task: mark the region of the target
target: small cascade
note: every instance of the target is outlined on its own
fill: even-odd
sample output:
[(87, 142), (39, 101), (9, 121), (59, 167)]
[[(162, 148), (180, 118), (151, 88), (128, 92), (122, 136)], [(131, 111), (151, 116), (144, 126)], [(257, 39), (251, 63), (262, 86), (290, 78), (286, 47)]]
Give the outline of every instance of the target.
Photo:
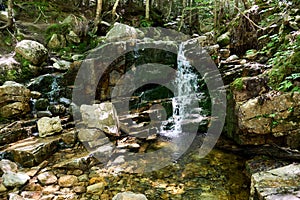
[(53, 80), (50, 87), (51, 89), (50, 93), (49, 91), (48, 94), (48, 95), (50, 103), (54, 103), (55, 101), (59, 96), (60, 86), (58, 84), (57, 80), (57, 76), (53, 76)]
[[(173, 112), (173, 116), (166, 122), (165, 122), (161, 128), (161, 134), (171, 138), (181, 137), (183, 130), (183, 124), (187, 124), (195, 117), (192, 113), (197, 112), (196, 117), (201, 120), (201, 114), (200, 116), (201, 109), (198, 104), (199, 100), (203, 94), (198, 92), (198, 79), (199, 79), (198, 75), (194, 73), (193, 68), (187, 59), (184, 54), (184, 47), (185, 43), (180, 43), (177, 59), (177, 70), (174, 82), (173, 82), (175, 90), (174, 96), (172, 100)], [(172, 124), (172, 126), (167, 128), (166, 127), (167, 124)]]

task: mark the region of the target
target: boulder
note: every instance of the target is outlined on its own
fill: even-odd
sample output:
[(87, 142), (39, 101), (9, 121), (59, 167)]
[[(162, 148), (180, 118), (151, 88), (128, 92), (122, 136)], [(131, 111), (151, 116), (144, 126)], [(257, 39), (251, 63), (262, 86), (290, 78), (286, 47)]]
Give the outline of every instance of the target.
[(3, 184), (7, 187), (16, 187), (24, 185), (30, 178), (27, 174), (21, 172), (15, 173), (17, 172), (7, 172), (2, 176), (3, 180)]
[(62, 131), (63, 129), (62, 127), (60, 118), (58, 116), (56, 117), (51, 118), (47, 117), (44, 117), (38, 120), (37, 125), (40, 137), (44, 137), (58, 133)]
[(12, 156), (14, 161), (20, 164), (25, 167), (31, 167), (41, 163), (42, 162), (58, 150), (59, 144), (61, 141), (61, 137), (55, 136), (57, 137), (37, 138), (33, 138), (33, 137), (22, 140), (16, 143), (15, 143), (8, 148), (6, 149), (4, 153), (6, 153)]
[(252, 175), (251, 180), (251, 193), (250, 200), (256, 200), (279, 199), (283, 199), (281, 200), (287, 199), (291, 200), (300, 198), (300, 192), (299, 188), (300, 182), (300, 164), (291, 164), (286, 166), (278, 168), (263, 172), (259, 172)]
[(126, 40), (142, 38), (144, 37), (144, 33), (141, 31), (133, 27), (121, 23), (117, 23), (117, 21), (113, 26), (111, 30), (107, 33), (106, 37), (106, 41), (109, 42), (125, 41)]
[(7, 81), (1, 86), (0, 87), (0, 110), (1, 116), (7, 118), (12, 117), (18, 115), (22, 115), (28, 113), (30, 110), (29, 104), (30, 96), (30, 90), (27, 89), (24, 85), (11, 81)]
[(222, 47), (224, 47), (230, 44), (230, 34), (231, 33), (227, 32), (223, 34), (217, 38), (217, 43)]
[[(228, 110), (227, 125), (227, 135), (240, 144), (245, 145), (257, 145), (262, 144), (275, 143), (288, 146), (292, 148), (300, 148), (300, 128), (299, 130), (300, 122), (299, 118), (300, 110), (300, 93), (281, 93), (272, 91), (265, 93), (266, 88), (254, 81), (250, 81), (249, 83), (252, 89), (247, 92), (244, 87), (239, 91), (233, 89), (233, 105), (230, 100), (229, 105), (234, 108)], [(254, 76), (253, 78), (247, 78), (248, 80), (252, 79), (255, 80)]]
[(146, 196), (143, 194), (138, 194), (131, 192), (121, 192), (123, 193), (119, 193), (114, 196), (112, 200), (147, 200)]
[(47, 58), (48, 54), (48, 50), (41, 44), (35, 41), (29, 40), (23, 40), (19, 42), (18, 42), (14, 50), (24, 58), (31, 62), (32, 64), (37, 65), (38, 65), (44, 62)]
[(100, 104), (86, 105), (81, 105), (80, 109), (82, 116), (83, 123), (87, 125), (88, 127), (93, 128), (97, 128), (105, 132), (106, 133), (113, 135), (119, 135), (119, 120), (115, 109), (112, 103), (108, 102), (105, 102)]

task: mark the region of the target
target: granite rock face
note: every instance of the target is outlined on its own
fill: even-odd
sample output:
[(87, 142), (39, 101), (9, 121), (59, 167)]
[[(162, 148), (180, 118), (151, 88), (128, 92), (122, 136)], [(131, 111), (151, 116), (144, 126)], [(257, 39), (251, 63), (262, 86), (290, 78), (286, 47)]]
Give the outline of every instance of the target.
[(300, 182), (300, 164), (292, 164), (282, 167), (263, 172), (259, 172), (252, 175), (251, 180), (251, 195), (250, 200), (271, 200), (276, 199), (289, 200), (300, 199), (300, 192), (299, 188)]

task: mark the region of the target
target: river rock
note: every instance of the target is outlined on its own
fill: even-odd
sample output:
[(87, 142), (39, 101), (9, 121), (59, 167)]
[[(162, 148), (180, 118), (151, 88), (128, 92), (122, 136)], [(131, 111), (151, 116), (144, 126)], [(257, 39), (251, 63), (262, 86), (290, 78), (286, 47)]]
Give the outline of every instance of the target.
[(0, 112), (2, 117), (12, 117), (17, 115), (21, 115), (25, 114), (30, 111), (29, 101), (30, 99), (30, 90), (25, 87), (24, 85), (17, 83), (13, 81), (7, 81), (1, 86), (0, 87)]
[(61, 177), (60, 177), (58, 181), (59, 186), (64, 187), (71, 187), (75, 185), (78, 181), (77, 177), (73, 175), (65, 175)]
[(48, 54), (48, 50), (41, 44), (35, 41), (31, 40), (23, 40), (19, 42), (18, 42), (15, 48), (15, 51), (23, 57), (31, 62), (32, 64), (37, 65), (38, 65), (44, 62), (47, 58)]
[(87, 193), (92, 194), (101, 194), (104, 190), (106, 185), (105, 182), (102, 182), (98, 183), (91, 185), (87, 187)]
[(80, 129), (80, 130), (78, 134), (78, 138), (79, 138), (81, 142), (85, 142), (94, 141), (100, 138), (100, 139), (105, 138), (106, 138), (106, 136), (101, 130), (97, 129)]
[(61, 142), (61, 138), (59, 136), (55, 136), (53, 137), (39, 138), (35, 138), (33, 137), (22, 140), (16, 143), (15, 143), (5, 150), (5, 152), (11, 154), (13, 158), (14, 161), (20, 164), (25, 167), (31, 167), (36, 165), (39, 164), (58, 150), (59, 142)]
[(138, 194), (131, 192), (122, 192), (124, 193), (119, 193), (114, 196), (112, 200), (147, 200), (146, 196), (143, 194)]
[(38, 180), (42, 183), (40, 184), (47, 185), (48, 185), (56, 183), (57, 179), (57, 177), (52, 173), (54, 172), (45, 172), (40, 174), (37, 176)]
[(97, 128), (105, 132), (106, 133), (113, 135), (119, 135), (119, 120), (115, 109), (112, 103), (108, 102), (105, 102), (100, 104), (86, 105), (82, 105), (80, 108), (81, 113), (83, 122), (89, 127), (93, 128)]
[(129, 26), (128, 25), (116, 22), (113, 26), (113, 28), (107, 33), (106, 37), (106, 41), (108, 42), (112, 42), (123, 41), (131, 39), (136, 39), (144, 37), (144, 33), (141, 31), (133, 27)]
[(282, 167), (263, 172), (259, 172), (252, 175), (251, 180), (251, 193), (250, 200), (257, 200), (255, 199), (261, 200), (282, 199), (291, 200), (295, 199), (295, 200), (300, 198), (300, 192), (299, 188), (300, 182), (300, 164), (293, 164)]
[(44, 117), (38, 120), (37, 124), (38, 128), (39, 134), (40, 137), (44, 137), (58, 133), (62, 131), (63, 129), (62, 127), (60, 118), (58, 116), (56, 117), (51, 118), (47, 117)]
[(38, 99), (35, 103), (35, 109), (39, 111), (46, 111), (48, 107), (50, 104), (48, 99), (44, 98), (42, 98)]
[(12, 172), (17, 172), (18, 168), (17, 164), (11, 161), (6, 159), (2, 159), (1, 161), (0, 159), (0, 177), (3, 173)]
[(3, 184), (7, 187), (16, 187), (24, 185), (30, 178), (27, 174), (21, 172), (15, 173), (17, 172), (7, 172), (2, 175), (3, 180)]

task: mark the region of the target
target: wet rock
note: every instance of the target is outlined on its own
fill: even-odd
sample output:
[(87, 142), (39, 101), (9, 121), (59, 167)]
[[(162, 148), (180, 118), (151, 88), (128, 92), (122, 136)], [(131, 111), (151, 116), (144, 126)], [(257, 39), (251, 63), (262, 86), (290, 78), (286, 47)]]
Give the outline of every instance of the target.
[(31, 137), (31, 138), (26, 139), (16, 143), (12, 145), (4, 151), (11, 154), (15, 162), (17, 162), (26, 167), (31, 167), (36, 165), (40, 163), (57, 151), (61, 138), (59, 137), (36, 138)]
[(93, 104), (92, 106), (88, 105), (82, 105), (80, 108), (82, 115), (83, 122), (89, 127), (94, 128), (98, 128), (106, 133), (113, 135), (119, 135), (119, 124), (118, 117), (116, 113), (116, 111), (112, 103), (106, 102), (105, 103), (97, 104)]
[(15, 173), (17, 172), (7, 172), (2, 175), (3, 180), (3, 184), (7, 187), (16, 187), (24, 185), (30, 178), (27, 174), (21, 172)]
[(50, 104), (48, 99), (44, 98), (39, 98), (41, 99), (36, 100), (35, 105), (35, 109), (39, 111), (43, 111), (47, 110), (47, 109)]
[(51, 112), (49, 111), (39, 111), (36, 113), (38, 118), (47, 117), (52, 117), (53, 116)]
[(113, 28), (107, 33), (106, 37), (106, 41), (108, 42), (112, 42), (123, 41), (131, 39), (136, 39), (144, 37), (144, 33), (135, 28), (124, 24), (118, 23), (116, 22), (113, 26)]
[(101, 130), (97, 129), (80, 129), (79, 133), (78, 134), (78, 138), (79, 138), (81, 142), (85, 142), (94, 141), (100, 138), (101, 139), (106, 138), (106, 136)]
[(230, 44), (230, 33), (228, 32), (223, 34), (217, 38), (217, 43), (222, 47), (224, 47)]
[(251, 180), (251, 195), (250, 200), (259, 199), (259, 200), (276, 199), (300, 199), (299, 183), (300, 184), (300, 164), (292, 164), (282, 167), (263, 172), (259, 172), (252, 175)]
[(6, 159), (2, 159), (1, 161), (0, 159), (0, 175), (1, 177), (3, 173), (10, 172), (17, 172), (18, 168), (17, 164), (11, 161)]
[(59, 104), (55, 105), (50, 105), (48, 108), (49, 111), (56, 116), (59, 115), (63, 115), (66, 111), (66, 107), (62, 104)]
[(63, 176), (58, 179), (58, 183), (60, 187), (71, 187), (75, 185), (78, 181), (77, 177), (73, 175), (65, 175)]
[(138, 194), (131, 192), (125, 192), (121, 193), (118, 193), (118, 194), (114, 196), (112, 200), (147, 200), (146, 196), (142, 194)]
[(63, 129), (61, 123), (61, 121), (59, 117), (55, 117), (51, 118), (47, 117), (42, 117), (44, 118), (39, 119), (37, 123), (39, 134), (40, 137), (44, 137), (58, 133), (62, 131)]
[(70, 105), (72, 103), (70, 99), (64, 97), (60, 97), (62, 98), (59, 98), (59, 103), (61, 103), (66, 106)]
[(11, 81), (7, 81), (1, 86), (0, 87), (0, 112), (2, 117), (11, 117), (25, 114), (30, 111), (29, 103), (30, 97), (30, 90), (27, 89), (24, 85)]
[(54, 172), (46, 172), (39, 174), (37, 177), (41, 184), (46, 185), (48, 185), (56, 183), (57, 179), (57, 177), (52, 173)]
[(37, 99), (41, 97), (42, 95), (40, 92), (36, 91), (31, 91), (30, 93), (30, 97), (34, 99)]
[(48, 54), (48, 50), (41, 44), (35, 41), (29, 40), (23, 40), (19, 42), (18, 42), (15, 48), (15, 51), (23, 57), (31, 62), (32, 64), (37, 65), (38, 65), (44, 62), (47, 58)]

